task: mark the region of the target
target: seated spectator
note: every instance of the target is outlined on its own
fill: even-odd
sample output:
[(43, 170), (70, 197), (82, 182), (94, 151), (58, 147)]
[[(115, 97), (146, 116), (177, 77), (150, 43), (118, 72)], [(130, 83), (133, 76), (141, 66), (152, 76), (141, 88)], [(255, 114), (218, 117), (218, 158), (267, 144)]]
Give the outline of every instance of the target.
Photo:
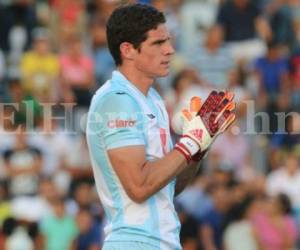
[(77, 237), (73, 242), (71, 250), (100, 250), (101, 248), (101, 235), (100, 226), (99, 222), (95, 221), (95, 218), (92, 217), (89, 210), (85, 209), (80, 209), (76, 216), (76, 221), (79, 232), (79, 234)]
[(281, 194), (281, 193), (287, 195), (291, 201), (292, 205), (295, 209), (300, 208), (300, 198), (299, 194), (300, 188), (300, 176), (299, 159), (292, 152), (286, 156), (283, 166), (270, 172), (267, 177), (266, 184), (266, 190), (268, 194), (273, 196)]
[(37, 99), (42, 102), (54, 102), (57, 89), (57, 83), (59, 72), (59, 64), (58, 57), (54, 54), (50, 52), (49, 43), (49, 31), (44, 28), (36, 28), (33, 32), (33, 42), (32, 49), (24, 54), (21, 60), (22, 83), (25, 92), (31, 95)]
[(280, 111), (286, 111), (290, 106), (289, 100), (290, 88), (289, 90), (288, 65), (287, 60), (280, 54), (278, 44), (271, 42), (268, 45), (268, 50), (265, 56), (258, 58), (255, 63), (256, 76), (257, 76), (259, 84), (259, 91), (257, 99), (259, 107), (264, 111), (268, 111), (267, 112), (270, 118), (270, 128), (271, 132), (276, 132), (278, 128), (277, 128), (276, 124), (277, 118), (274, 113)]
[(14, 218), (31, 223), (36, 223), (40, 221), (44, 218), (53, 214), (51, 203), (58, 197), (58, 193), (57, 189), (52, 180), (48, 179), (40, 179), (38, 193), (33, 196), (20, 196), (12, 199), (11, 203), (12, 213)]
[[(253, 179), (255, 175), (255, 170), (252, 165), (250, 151), (250, 146), (249, 141), (245, 134), (241, 133), (235, 135), (233, 129), (229, 129), (223, 134), (219, 136), (216, 141), (213, 145), (210, 152), (208, 159), (213, 161), (215, 165), (227, 164), (233, 167), (234, 176), (238, 179), (244, 181)], [(223, 146), (226, 145), (226, 147)]]
[(31, 1), (16, 0), (16, 1), (11, 2), (4, 7), (3, 6), (3, 10), (0, 10), (0, 38), (0, 47), (8, 56), (8, 61), (11, 68), (17, 68), (23, 51), (29, 48), (31, 44), (32, 40), (31, 33), (34, 28), (37, 24), (37, 19), (35, 6), (33, 5)]
[(215, 24), (216, 15), (219, 7), (219, 2), (214, 0), (206, 0), (204, 1), (182, 1), (182, 6), (179, 13), (180, 27), (180, 38), (179, 36), (180, 51), (187, 52), (189, 51), (203, 42), (208, 28)]
[(28, 231), (26, 226), (22, 225), (22, 223), (15, 220), (16, 219), (10, 218), (5, 221), (3, 228), (5, 232), (6, 238), (5, 236), (4, 248), (2, 249), (9, 250), (15, 250), (19, 249), (26, 250), (34, 250), (34, 242), (31, 238)]
[(15, 143), (12, 148), (7, 149), (3, 152), (3, 156), (5, 164), (4, 166), (8, 177), (10, 182), (9, 187), (10, 193), (14, 196), (25, 195), (29, 195), (36, 194), (38, 186), (38, 179), (41, 173), (41, 169), (43, 158), (40, 150), (31, 146), (27, 143), (27, 137), (25, 128), (22, 126), (16, 134)]
[(14, 105), (18, 105), (16, 106), (12, 106), (14, 115), (14, 123), (11, 125), (14, 126), (25, 123), (33, 127), (29, 128), (31, 129), (38, 123), (42, 116), (42, 109), (40, 105), (37, 101), (36, 99), (29, 95), (25, 94), (20, 80), (19, 78), (13, 78), (9, 80), (9, 91), (7, 100), (8, 102), (7, 106)]
[(88, 209), (92, 214), (93, 206), (93, 194), (94, 190), (92, 189), (92, 185), (86, 182), (80, 182), (82, 183), (77, 183), (71, 188), (72, 199), (67, 202), (66, 211), (71, 215), (76, 215), (80, 209)]
[[(196, 219), (199, 220), (212, 208), (213, 204), (212, 199), (208, 193), (207, 190), (209, 186), (210, 181), (208, 176), (198, 176), (181, 194), (176, 197), (176, 201), (179, 207), (180, 208), (184, 210), (184, 212), (190, 215)], [(201, 204), (201, 206), (198, 205)]]
[(51, 38), (53, 43), (58, 50), (64, 49), (68, 46), (67, 42), (75, 33), (79, 34), (83, 34), (86, 30), (85, 1), (80, 0), (54, 0), (49, 3), (50, 9), (50, 13), (51, 17), (50, 20), (50, 24), (51, 34), (55, 34)]
[(264, 209), (262, 212), (255, 215), (252, 220), (253, 225), (255, 234), (259, 245), (261, 249), (270, 250), (296, 249), (296, 242), (298, 233), (295, 222), (291, 216), (291, 205), (289, 200), (287, 196), (283, 195), (278, 195), (274, 197), (265, 200)]
[(45, 115), (37, 125), (37, 126), (33, 133), (30, 134), (29, 140), (30, 144), (34, 146), (39, 147), (42, 151), (44, 155), (44, 160), (42, 169), (42, 173), (44, 176), (53, 177), (58, 173), (60, 168), (62, 168), (66, 161), (67, 161), (68, 157), (72, 157), (72, 152), (73, 147), (69, 147), (73, 142), (70, 135), (66, 132), (66, 128), (60, 127), (56, 118), (52, 117), (52, 115)]
[(227, 222), (227, 226), (225, 226), (224, 232), (224, 236), (223, 240), (224, 242), (224, 246), (226, 250), (259, 250), (259, 247), (253, 232), (253, 227), (251, 223), (251, 219), (255, 210), (253, 205), (254, 199), (251, 197), (246, 197), (232, 208), (231, 207), (231, 212), (233, 216), (230, 221)]
[(94, 84), (94, 65), (93, 61), (91, 57), (84, 54), (82, 50), (82, 42), (79, 36), (74, 35), (69, 42), (69, 46), (66, 52), (61, 55), (60, 58), (61, 75), (60, 82), (62, 89), (63, 97), (63, 101), (67, 103), (75, 102), (78, 106), (83, 107), (88, 107), (91, 97), (91, 91)]
[(112, 72), (116, 67), (113, 59), (111, 55), (107, 46), (106, 37), (106, 23), (105, 19), (98, 16), (91, 20), (91, 30), (92, 48), (92, 52), (94, 61), (96, 82), (99, 87), (106, 82), (111, 76)]
[(218, 26), (213, 26), (207, 31), (207, 35), (205, 40), (201, 46), (191, 51), (187, 56), (189, 66), (195, 68), (200, 78), (202, 83), (211, 87), (211, 88), (224, 89), (228, 88), (229, 73), (233, 70), (234, 66), (234, 61), (232, 57), (231, 51), (227, 48), (223, 46), (223, 33), (222, 29)]
[(223, 186), (214, 186), (212, 192), (213, 206), (203, 217), (201, 221), (201, 238), (204, 249), (213, 249), (220, 250), (222, 249), (223, 227), (225, 213), (228, 211), (230, 204), (228, 197), (229, 194), (227, 189)]
[(271, 136), (270, 145), (269, 161), (271, 169), (275, 169), (279, 167), (282, 163), (284, 158), (289, 152), (293, 152), (297, 157), (300, 157), (300, 115), (296, 113), (292, 113), (294, 114), (287, 116), (286, 120), (286, 129), (279, 131)]
[(293, 50), (290, 56), (289, 61), (289, 67), (291, 83), (291, 94), (292, 110), (294, 110), (298, 112), (300, 111), (300, 48), (298, 45), (297, 49)]
[(56, 169), (54, 181), (63, 192), (68, 192), (69, 188), (83, 181), (93, 182), (93, 174), (86, 140), (84, 134), (79, 135), (74, 137), (69, 140), (69, 145), (72, 145), (72, 147), (68, 146), (61, 165), (60, 164), (60, 168)]
[(248, 0), (234, 0), (232, 1), (226, 1), (220, 8), (218, 15), (217, 21), (219, 25), (223, 28), (225, 36), (225, 40), (227, 44), (231, 47), (234, 58), (238, 61), (244, 61), (251, 62), (253, 59), (263, 55), (265, 51), (265, 42), (257, 38), (257, 34), (262, 38), (267, 41), (271, 39), (272, 33), (270, 28), (267, 22), (263, 17), (258, 8), (252, 1)]
[(183, 249), (192, 250), (197, 250), (200, 245), (200, 243), (198, 239), (198, 224), (196, 219), (185, 211), (180, 205), (177, 205), (176, 209), (181, 224), (180, 239)]
[(40, 226), (41, 230), (44, 240), (44, 247), (41, 249), (48, 250), (69, 250), (73, 241), (76, 237), (78, 233), (78, 229), (74, 218), (66, 214), (64, 200), (60, 198), (58, 198), (52, 202), (54, 214), (46, 217), (42, 220)]

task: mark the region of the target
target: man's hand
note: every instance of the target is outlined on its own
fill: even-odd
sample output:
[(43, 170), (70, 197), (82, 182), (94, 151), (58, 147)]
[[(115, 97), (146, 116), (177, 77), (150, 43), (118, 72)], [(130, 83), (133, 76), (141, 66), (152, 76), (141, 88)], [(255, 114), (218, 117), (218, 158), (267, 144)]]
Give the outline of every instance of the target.
[(183, 121), (182, 136), (174, 148), (184, 155), (188, 162), (192, 159), (195, 160), (202, 158), (208, 148), (218, 135), (226, 130), (235, 119), (235, 114), (233, 113), (235, 106), (233, 99), (234, 95), (229, 92), (220, 92), (212, 91), (202, 106), (200, 97), (192, 97), (190, 104), (190, 110), (184, 110), (181, 112)]

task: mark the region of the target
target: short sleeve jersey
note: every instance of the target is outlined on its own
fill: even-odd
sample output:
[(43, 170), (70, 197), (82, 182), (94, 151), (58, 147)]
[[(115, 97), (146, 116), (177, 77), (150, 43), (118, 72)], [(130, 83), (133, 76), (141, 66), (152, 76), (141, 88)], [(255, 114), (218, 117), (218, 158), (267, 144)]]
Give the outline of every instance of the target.
[(173, 148), (169, 128), (169, 119), (163, 101), (157, 92), (151, 87), (146, 97), (118, 71), (114, 71), (111, 80), (107, 81), (94, 95), (89, 111), (87, 123), (87, 139), (98, 193), (105, 211), (108, 221), (105, 231), (105, 241), (133, 241), (142, 242), (152, 246), (156, 249), (181, 249), (179, 238), (180, 224), (173, 203), (175, 183), (175, 179), (147, 200), (140, 204), (136, 203), (129, 198), (112, 166), (107, 154), (107, 150), (117, 148), (135, 145), (144, 145), (146, 150), (146, 160), (153, 160), (161, 158)]

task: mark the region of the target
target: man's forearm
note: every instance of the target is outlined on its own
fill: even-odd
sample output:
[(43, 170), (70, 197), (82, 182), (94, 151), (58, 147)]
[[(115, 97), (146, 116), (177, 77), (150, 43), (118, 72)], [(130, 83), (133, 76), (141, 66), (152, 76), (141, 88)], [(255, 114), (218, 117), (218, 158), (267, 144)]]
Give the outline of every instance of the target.
[(144, 167), (143, 170), (145, 178), (143, 185), (146, 196), (150, 197), (152, 195), (169, 183), (173, 179), (178, 176), (184, 171), (188, 171), (191, 166), (187, 164), (185, 159), (178, 151), (174, 150), (161, 159), (151, 162), (147, 162)]
[(193, 162), (191, 163), (190, 163), (189, 167), (184, 170), (177, 176), (175, 190), (175, 196), (179, 195), (184, 189), (194, 178), (199, 170), (200, 164), (199, 162)]

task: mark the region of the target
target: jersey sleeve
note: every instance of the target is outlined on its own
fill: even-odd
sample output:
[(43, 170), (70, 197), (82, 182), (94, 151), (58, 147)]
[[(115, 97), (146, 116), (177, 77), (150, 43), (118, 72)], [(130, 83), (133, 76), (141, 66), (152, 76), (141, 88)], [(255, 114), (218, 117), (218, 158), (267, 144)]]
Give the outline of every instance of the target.
[(123, 92), (116, 92), (103, 97), (97, 108), (97, 114), (100, 115), (100, 129), (99, 133), (104, 142), (106, 149), (110, 149), (128, 146), (139, 145), (145, 145), (145, 140), (143, 132), (144, 124), (144, 117), (141, 109), (137, 102), (132, 97), (127, 94)]

